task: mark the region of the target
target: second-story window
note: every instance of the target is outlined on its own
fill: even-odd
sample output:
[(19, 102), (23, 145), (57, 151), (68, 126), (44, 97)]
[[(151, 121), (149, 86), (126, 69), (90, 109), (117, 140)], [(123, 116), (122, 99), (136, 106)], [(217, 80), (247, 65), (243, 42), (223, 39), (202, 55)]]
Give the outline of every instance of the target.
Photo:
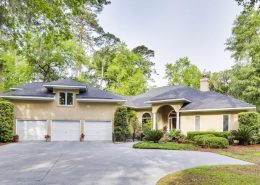
[(59, 104), (62, 105), (69, 105), (67, 106), (72, 105), (73, 105), (73, 93), (64, 92), (60, 92), (59, 100)]

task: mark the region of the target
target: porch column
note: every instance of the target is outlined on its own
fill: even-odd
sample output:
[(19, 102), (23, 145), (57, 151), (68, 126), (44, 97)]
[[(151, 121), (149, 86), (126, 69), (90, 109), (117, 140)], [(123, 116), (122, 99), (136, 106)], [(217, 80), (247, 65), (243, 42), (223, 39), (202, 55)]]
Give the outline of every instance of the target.
[(179, 130), (180, 130), (180, 123), (179, 112), (176, 112), (176, 129)]
[(157, 120), (156, 113), (153, 113), (153, 130), (156, 130), (156, 124)]

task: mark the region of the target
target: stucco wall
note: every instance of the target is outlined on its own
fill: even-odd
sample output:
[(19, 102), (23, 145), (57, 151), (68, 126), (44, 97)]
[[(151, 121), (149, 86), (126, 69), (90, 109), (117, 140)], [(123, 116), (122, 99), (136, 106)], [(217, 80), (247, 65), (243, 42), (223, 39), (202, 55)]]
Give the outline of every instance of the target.
[[(48, 101), (50, 102), (42, 101), (26, 101), (18, 100), (12, 101), (14, 104), (14, 115), (15, 119), (28, 120), (48, 120), (48, 132), (50, 135), (50, 126), (51, 120), (81, 120), (83, 124), (84, 120), (106, 121), (113, 121), (116, 108), (121, 104), (113, 103), (85, 103), (76, 101), (76, 97), (77, 91), (65, 91), (74, 93), (74, 99), (73, 97), (74, 105), (72, 106), (63, 106), (59, 105), (59, 98), (58, 93), (63, 90), (56, 90), (55, 101)], [(83, 131), (83, 126), (81, 126), (81, 127)]]
[(186, 134), (189, 131), (195, 131), (195, 116), (200, 116), (200, 131), (223, 131), (223, 115), (229, 115), (229, 130), (233, 130), (238, 128), (238, 112), (209, 112), (207, 113), (180, 113), (180, 125), (182, 133)]

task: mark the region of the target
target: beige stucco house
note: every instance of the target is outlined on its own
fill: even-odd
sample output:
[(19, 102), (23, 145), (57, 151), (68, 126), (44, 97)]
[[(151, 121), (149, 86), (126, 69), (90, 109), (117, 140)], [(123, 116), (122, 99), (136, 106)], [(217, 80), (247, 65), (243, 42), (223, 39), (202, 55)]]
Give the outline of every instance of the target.
[(238, 128), (238, 113), (244, 111), (255, 111), (256, 107), (252, 105), (218, 93), (209, 91), (208, 86), (207, 79), (201, 79), (201, 91), (184, 86), (170, 86), (155, 88), (146, 93), (137, 96), (129, 97), (125, 97), (110, 93), (91, 86), (68, 79), (64, 79), (48, 83), (34, 82), (11, 88), (11, 92), (3, 94), (1, 97), (9, 100), (14, 103), (15, 128), (14, 132), (20, 136), (20, 140), (44, 140), (44, 135), (50, 135), (52, 141), (79, 141), (81, 133), (85, 134), (85, 141), (98, 140), (112, 140), (113, 124), (114, 114), (117, 107), (124, 106), (131, 108), (137, 111), (139, 121), (144, 124), (151, 119), (153, 129), (161, 129), (167, 131), (174, 129), (178, 129), (185, 134), (189, 131), (226, 131)]

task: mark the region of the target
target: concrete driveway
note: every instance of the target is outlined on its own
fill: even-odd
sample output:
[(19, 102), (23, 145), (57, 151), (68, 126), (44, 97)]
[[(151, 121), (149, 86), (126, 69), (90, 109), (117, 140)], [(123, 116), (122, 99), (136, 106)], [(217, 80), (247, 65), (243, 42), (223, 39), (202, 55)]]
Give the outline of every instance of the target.
[(155, 184), (161, 177), (171, 172), (202, 165), (231, 164), (251, 164), (239, 160), (211, 153), (187, 151), (146, 150), (132, 149), (132, 144), (117, 144), (97, 142), (87, 142), (83, 143), (77, 142), (53, 142), (47, 143), (44, 142), (40, 143), (22, 143), (5, 145), (0, 147), (0, 185), (10, 184), (37, 185), (53, 184), (72, 185), (149, 185)]

